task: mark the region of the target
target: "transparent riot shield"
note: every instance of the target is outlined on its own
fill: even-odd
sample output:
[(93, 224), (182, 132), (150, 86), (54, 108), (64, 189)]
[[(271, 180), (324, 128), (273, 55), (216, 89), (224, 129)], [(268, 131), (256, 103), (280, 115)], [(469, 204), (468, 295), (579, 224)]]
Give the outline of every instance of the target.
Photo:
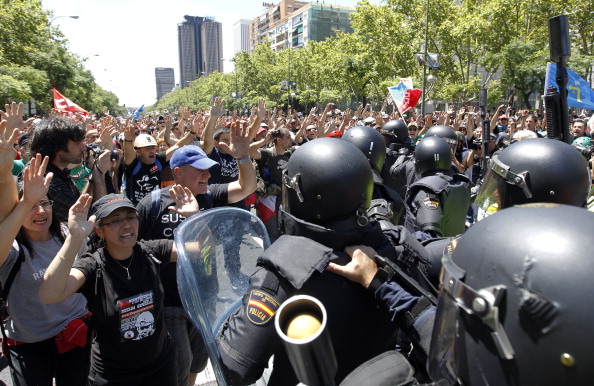
[(178, 287), (183, 306), (196, 327), (202, 331), (213, 369), (219, 385), (229, 384), (223, 371), (215, 338), (218, 330), (226, 318), (241, 305), (242, 296), (247, 291), (249, 277), (255, 272), (257, 259), (270, 244), (266, 229), (258, 217), (243, 209), (224, 207), (205, 211), (187, 219), (175, 230), (175, 244), (178, 252), (177, 273)]

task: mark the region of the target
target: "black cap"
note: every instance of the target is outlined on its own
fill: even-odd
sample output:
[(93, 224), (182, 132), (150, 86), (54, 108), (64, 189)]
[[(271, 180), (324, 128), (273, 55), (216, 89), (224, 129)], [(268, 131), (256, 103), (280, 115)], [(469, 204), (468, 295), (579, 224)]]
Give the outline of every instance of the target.
[(118, 194), (107, 194), (95, 202), (91, 207), (91, 215), (95, 215), (97, 220), (104, 218), (108, 216), (115, 210), (121, 208), (130, 208), (136, 210), (135, 206), (133, 204), (129, 199), (122, 195)]

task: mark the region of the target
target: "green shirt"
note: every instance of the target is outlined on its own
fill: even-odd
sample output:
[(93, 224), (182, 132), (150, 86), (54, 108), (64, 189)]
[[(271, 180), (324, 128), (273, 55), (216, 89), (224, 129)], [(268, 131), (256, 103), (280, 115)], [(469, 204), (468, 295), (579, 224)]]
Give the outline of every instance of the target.
[(17, 176), (21, 174), (21, 173), (25, 167), (23, 160), (14, 160), (13, 162), (13, 166), (12, 171), (11, 171), (13, 176)]

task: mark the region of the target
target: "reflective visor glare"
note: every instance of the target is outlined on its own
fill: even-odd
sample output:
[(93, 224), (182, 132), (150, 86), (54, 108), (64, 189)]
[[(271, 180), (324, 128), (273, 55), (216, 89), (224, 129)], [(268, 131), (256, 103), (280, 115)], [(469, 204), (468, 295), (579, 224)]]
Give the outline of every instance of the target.
[(290, 189), (290, 188), (287, 184), (290, 179), (289, 178), (287, 174), (286, 170), (284, 170), (282, 176), (281, 192), (282, 206), (284, 211), (288, 213), (291, 213), (289, 205), (289, 198), (288, 200), (289, 193), (288, 189)]
[(431, 343), (432, 341), (429, 357), (429, 375), (435, 382), (444, 381), (448, 381), (444, 384), (455, 384), (457, 378), (456, 359), (457, 355), (456, 348), (456, 340), (458, 336), (457, 330), (459, 322), (458, 318), (459, 314), (456, 303), (446, 292), (442, 290), (439, 299)]
[(500, 206), (500, 195), (505, 192), (502, 192), (497, 189), (506, 185), (504, 184), (500, 184), (501, 178), (493, 170), (489, 170), (483, 182), (475, 202), (477, 206), (485, 211), (487, 216), (498, 211)]

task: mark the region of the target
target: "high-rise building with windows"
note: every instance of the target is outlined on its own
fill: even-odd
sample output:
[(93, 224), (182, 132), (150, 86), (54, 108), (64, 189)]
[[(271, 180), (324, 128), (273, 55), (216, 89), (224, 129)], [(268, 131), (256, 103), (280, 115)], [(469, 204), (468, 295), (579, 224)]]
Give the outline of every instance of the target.
[(157, 94), (157, 101), (166, 94), (172, 91), (175, 86), (174, 68), (170, 68), (157, 67), (155, 70), (156, 90)]
[(184, 15), (185, 21), (178, 25), (179, 65), (180, 63), (180, 87), (183, 88), (187, 87), (189, 82), (196, 79), (200, 76), (209, 74), (215, 71), (222, 71), (222, 27), (220, 23), (209, 17), (192, 16)]
[(234, 54), (241, 50), (248, 51), (249, 53), (249, 25), (252, 20), (242, 19), (236, 22), (233, 26)]
[(332, 36), (338, 31), (349, 33), (353, 32), (350, 20), (350, 14), (356, 10), (352, 8), (315, 2), (304, 2), (293, 0), (283, 0), (276, 5), (270, 5), (267, 11), (252, 21), (249, 26), (250, 36), (250, 53), (267, 38), (273, 50), (285, 49), (290, 47), (295, 48), (304, 47), (309, 40), (320, 41)]

